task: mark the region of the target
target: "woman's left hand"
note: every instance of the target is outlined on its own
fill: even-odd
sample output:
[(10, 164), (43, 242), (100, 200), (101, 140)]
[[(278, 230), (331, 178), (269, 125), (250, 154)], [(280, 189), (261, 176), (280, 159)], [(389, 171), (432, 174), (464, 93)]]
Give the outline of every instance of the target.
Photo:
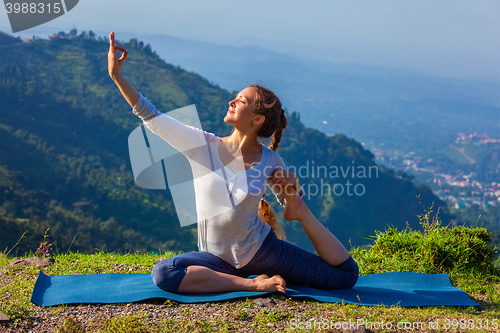
[[(115, 44), (115, 39), (114, 32), (111, 32), (109, 36), (110, 40), (110, 47), (108, 53), (108, 71), (111, 78), (114, 78), (119, 72), (124, 62), (127, 57), (128, 53), (125, 49)], [(123, 52), (122, 56), (118, 59), (116, 52), (118, 50)]]
[(300, 186), (299, 180), (297, 176), (293, 173), (280, 168), (273, 173), (271, 177), (272, 184), (277, 186), (279, 190), (283, 195), (287, 194), (291, 194), (292, 188), (296, 190), (295, 191), (299, 192)]

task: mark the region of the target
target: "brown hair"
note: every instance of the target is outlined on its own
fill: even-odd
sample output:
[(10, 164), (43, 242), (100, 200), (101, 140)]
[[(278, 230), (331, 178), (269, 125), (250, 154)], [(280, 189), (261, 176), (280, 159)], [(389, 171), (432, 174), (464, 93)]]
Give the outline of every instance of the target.
[[(256, 94), (254, 104), (254, 112), (259, 115), (263, 115), (265, 120), (256, 136), (263, 138), (268, 138), (272, 136), (270, 147), (273, 151), (277, 151), (282, 137), (283, 131), (287, 126), (288, 122), (280, 100), (272, 91), (257, 84), (252, 84), (247, 86), (256, 89)], [(261, 198), (258, 209), (258, 214), (262, 219), (265, 222), (269, 224), (279, 239), (286, 240), (285, 232), (278, 222), (275, 213), (267, 201), (265, 201), (265, 191), (264, 196)]]

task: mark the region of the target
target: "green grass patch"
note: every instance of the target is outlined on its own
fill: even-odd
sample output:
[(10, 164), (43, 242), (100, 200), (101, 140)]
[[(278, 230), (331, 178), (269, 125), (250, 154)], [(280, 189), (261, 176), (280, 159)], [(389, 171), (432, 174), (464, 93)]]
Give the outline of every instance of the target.
[[(383, 232), (376, 232), (371, 246), (363, 249), (357, 248), (351, 252), (360, 267), (361, 274), (397, 271), (432, 273), (447, 273), (453, 285), (460, 288), (481, 305), (477, 307), (454, 307), (434, 306), (409, 308), (403, 307), (365, 306), (337, 303), (333, 304), (299, 300), (288, 298), (285, 302), (287, 310), (262, 307), (247, 299), (214, 304), (201, 310), (194, 305), (186, 305), (166, 300), (159, 308), (176, 311), (176, 316), (151, 319), (147, 314), (139, 313), (83, 322), (72, 317), (64, 319), (57, 332), (65, 333), (78, 332), (188, 332), (229, 332), (244, 329), (261, 332), (270, 332), (292, 328), (300, 323), (328, 323), (364, 321), (368, 325), (384, 322), (402, 326), (407, 331), (429, 330), (433, 332), (464, 331), (492, 331), (492, 323), (497, 323), (500, 316), (500, 270), (492, 263), (497, 249), (488, 248), (490, 235), (485, 228), (452, 227), (442, 226), (437, 214), (432, 216), (432, 207), (420, 217), (423, 231), (389, 228)], [(59, 275), (75, 273), (90, 274), (115, 272), (130, 273), (148, 273), (159, 259), (176, 255), (173, 253), (133, 253), (123, 254), (100, 252), (94, 254), (70, 253), (54, 255), (55, 263), (44, 270), (47, 275)], [(40, 309), (30, 303), (31, 294), (39, 269), (32, 267), (13, 267), (2, 269), (0, 276), (0, 310), (17, 322), (27, 323)], [(22, 259), (33, 255), (17, 258), (7, 256), (0, 252), (0, 267), (4, 267), (14, 259)], [(372, 327), (376, 331), (391, 333), (394, 329)], [(65, 310), (65, 305), (51, 308), (55, 313)], [(212, 311), (217, 314), (207, 319), (202, 315)], [(437, 329), (428, 329), (434, 323), (438, 323)], [(477, 328), (488, 323), (490, 329)]]

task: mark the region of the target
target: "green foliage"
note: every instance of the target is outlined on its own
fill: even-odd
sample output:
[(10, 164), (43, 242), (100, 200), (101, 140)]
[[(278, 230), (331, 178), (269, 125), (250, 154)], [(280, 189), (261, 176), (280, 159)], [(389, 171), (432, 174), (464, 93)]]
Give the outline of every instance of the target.
[(57, 330), (57, 333), (82, 333), (87, 332), (86, 325), (92, 331), (105, 333), (149, 333), (152, 327), (148, 326), (142, 321), (143, 317), (139, 315), (132, 315), (130, 316), (116, 317), (102, 320), (102, 322), (94, 323), (88, 323), (84, 324), (77, 320), (76, 318), (72, 317), (64, 319), (63, 326)]
[(0, 45), (9, 45), (14, 44), (22, 42), (21, 41), (19, 37), (16, 37), (16, 38), (8, 34), (4, 33), (0, 31)]
[(488, 273), (494, 272), (492, 260), (497, 250), (489, 249), (489, 232), (483, 228), (471, 228), (460, 226), (455, 228), (440, 227), (425, 234), (407, 229), (400, 231), (394, 228), (390, 228), (384, 232), (377, 232), (375, 243), (372, 247), (356, 252), (357, 259), (367, 270), (362, 273), (366, 274), (387, 271), (405, 271), (429, 273), (446, 273), (451, 272), (471, 274), (483, 272)]
[(48, 237), (47, 233), (49, 229), (47, 229), (43, 237), (43, 241), (40, 242), (40, 245), (35, 254), (36, 255), (41, 258), (46, 257), (50, 255), (50, 248), (52, 247), (53, 243), (48, 243), (47, 238)]
[(489, 248), (490, 234), (486, 228), (471, 228), (464, 226), (450, 227), (441, 225), (441, 221), (438, 216), (438, 212), (432, 216), (432, 206), (428, 209), (424, 209), (425, 213), (418, 216), (424, 229), (423, 232), (407, 228), (401, 231), (391, 227), (384, 232), (376, 231), (373, 245), (366, 249), (354, 249), (354, 256), (362, 268), (362, 274), (367, 274), (391, 271), (403, 271), (429, 273), (445, 273), (460, 274), (471, 276), (500, 275), (498, 269), (494, 267), (493, 262), (497, 249)]
[[(492, 231), (500, 231), (500, 205), (498, 206), (488, 207), (486, 210), (481, 208), (477, 205), (473, 204), (469, 207), (465, 209), (456, 209), (453, 204), (450, 204), (450, 212), (456, 216), (457, 216), (457, 220), (468, 226), (480, 226)], [(500, 242), (496, 244), (500, 246)]]
[(141, 320), (141, 317), (137, 315), (131, 315), (133, 316), (122, 317), (118, 317), (110, 319), (105, 323), (106, 332), (113, 333), (149, 333), (149, 330)]
[(58, 328), (57, 333), (84, 333), (86, 332), (85, 328), (82, 323), (80, 323), (77, 319), (73, 317), (69, 317), (69, 318), (64, 319), (63, 325), (59, 330)]
[(259, 314), (255, 317), (255, 321), (262, 325), (266, 325), (266, 323), (273, 323), (281, 321), (284, 319), (286, 319), (290, 318), (290, 315), (278, 309), (274, 309), (276, 310), (271, 310), (263, 312)]
[[(340, 303), (324, 303), (293, 299), (286, 299), (286, 304), (290, 311), (282, 311), (258, 306), (250, 299), (213, 304), (210, 308), (197, 307), (198, 312), (189, 304), (180, 304), (169, 300), (164, 303), (171, 309), (180, 315), (170, 317), (160, 312), (157, 318), (141, 312), (130, 315), (123, 314), (127, 308), (126, 304), (116, 306), (110, 318), (88, 316), (66, 318), (56, 332), (63, 333), (96, 332), (106, 333), (125, 332), (199, 332), (266, 331), (270, 332), (285, 330), (289, 327), (291, 318), (304, 318), (304, 322), (312, 318), (327, 318), (336, 322), (365, 317), (368, 321), (375, 322), (380, 318), (393, 323), (406, 320), (413, 322), (428, 322), (431, 318), (440, 320), (460, 318), (466, 320), (491, 320), (498, 317), (500, 300), (500, 292), (497, 287), (500, 282), (500, 274), (492, 275), (487, 274), (461, 277), (450, 271), (450, 276), (454, 285), (465, 290), (473, 299), (484, 305), (479, 307), (459, 307), (437, 306), (408, 308), (375, 306), (374, 307)], [(56, 255), (54, 264), (45, 269), (44, 273), (54, 276), (77, 272), (85, 274), (136, 272), (150, 272), (156, 261), (174, 254), (170, 253), (154, 254), (150, 253), (146, 254), (131, 253), (126, 255), (119, 255), (115, 253), (99, 252), (95, 254), (71, 253)], [(32, 267), (3, 268), (11, 259), (0, 252), (0, 267), (3, 276), (10, 283), (0, 286), (0, 310), (16, 320), (19, 328), (33, 316), (34, 309), (40, 310), (29, 301), (39, 269)], [(360, 269), (365, 272), (372, 270), (369, 261), (360, 262)], [(60, 310), (67, 310), (65, 305), (52, 307), (49, 311), (56, 316)], [(209, 315), (208, 320), (200, 316), (200, 312), (211, 313), (216, 310), (217, 315)], [(73, 311), (61, 311), (71, 316)], [(378, 262), (372, 265), (378, 270)], [(76, 313), (81, 310), (75, 307)]]
[(18, 303), (6, 303), (2, 302), (0, 302), (0, 311), (13, 320), (19, 320), (27, 318), (31, 315), (30, 314), (34, 313), (35, 311), (31, 309), (27, 305)]
[[(0, 121), (0, 221), (6, 248), (12, 249), (22, 233), (27, 232), (12, 254), (34, 252), (45, 230), (50, 227), (52, 239), (57, 239), (56, 254), (70, 250), (87, 252), (104, 251), (150, 251), (155, 250), (192, 251), (197, 249), (196, 227), (180, 227), (169, 191), (144, 190), (135, 185), (129, 162), (127, 139), (131, 131), (140, 124), (140, 120), (134, 115), (107, 73), (107, 41), (74, 29), (69, 34), (59, 33), (58, 37), (47, 40), (39, 39), (9, 47), (9, 52), (0, 52), (0, 103), (2, 110)], [(164, 62), (142, 42), (133, 39), (129, 42), (116, 42), (130, 51), (122, 71), (123, 75), (163, 113), (190, 104), (195, 104), (204, 130), (223, 136), (228, 135), (231, 127), (222, 121), (233, 94), (216, 86), (200, 76)], [(406, 221), (415, 226), (418, 222), (415, 216), (418, 208), (413, 201), (416, 194), (421, 193), (425, 203), (436, 199), (428, 188), (415, 186), (405, 179), (399, 179), (388, 173), (381, 172), (377, 178), (356, 180), (366, 185), (366, 194), (360, 197), (332, 196), (333, 200), (317, 200), (320, 196), (305, 198), (313, 211), (346, 245), (351, 238), (354, 245), (361, 245), (362, 237), (384, 224), (400, 225)], [(365, 167), (374, 166), (373, 155), (353, 139), (340, 134), (330, 137), (320, 132), (305, 127), (296, 113), (289, 113), (289, 122), (279, 150), (287, 166), (299, 167), (307, 162), (315, 161), (317, 165), (346, 167), (354, 164)], [(284, 226), (290, 241), (309, 250), (313, 250), (304, 232), (295, 222), (285, 222)], [(322, 179), (303, 176), (303, 185), (316, 184)], [(335, 183), (339, 179), (325, 179), (329, 183)], [(273, 207), (279, 208), (273, 197)]]
[[(441, 225), (441, 221), (439, 218), (439, 207), (437, 211), (434, 215), (432, 215), (434, 206), (434, 202), (428, 209), (422, 205), (421, 201), (419, 201), (423, 208), (424, 212), (423, 214), (416, 215), (418, 216), (420, 225), (423, 227), (425, 236), (429, 234), (428, 233), (440, 227)], [(420, 200), (420, 194), (416, 197)]]

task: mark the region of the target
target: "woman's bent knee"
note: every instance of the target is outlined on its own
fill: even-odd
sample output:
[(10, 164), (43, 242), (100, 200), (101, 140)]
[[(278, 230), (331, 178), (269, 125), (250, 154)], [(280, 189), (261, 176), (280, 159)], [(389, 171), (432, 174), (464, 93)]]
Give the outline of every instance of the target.
[(360, 275), (356, 273), (353, 273), (346, 278), (345, 289), (349, 289), (353, 288), (356, 284), (358, 280), (359, 276)]
[(359, 267), (352, 257), (350, 257), (347, 261), (348, 267), (346, 267), (348, 272), (350, 273), (347, 284), (347, 289), (352, 289), (350, 288), (354, 287), (358, 280), (359, 276)]
[(350, 289), (354, 287), (358, 280), (359, 276), (359, 267), (352, 257), (349, 257), (348, 259), (341, 264), (336, 267), (340, 269), (345, 273), (344, 280), (344, 284), (342, 288), (345, 289)]
[(173, 292), (177, 292), (180, 284), (185, 274), (185, 268), (177, 267), (175, 264), (175, 257), (174, 257), (163, 260), (154, 266), (151, 274), (154, 284), (160, 288), (166, 291)]

